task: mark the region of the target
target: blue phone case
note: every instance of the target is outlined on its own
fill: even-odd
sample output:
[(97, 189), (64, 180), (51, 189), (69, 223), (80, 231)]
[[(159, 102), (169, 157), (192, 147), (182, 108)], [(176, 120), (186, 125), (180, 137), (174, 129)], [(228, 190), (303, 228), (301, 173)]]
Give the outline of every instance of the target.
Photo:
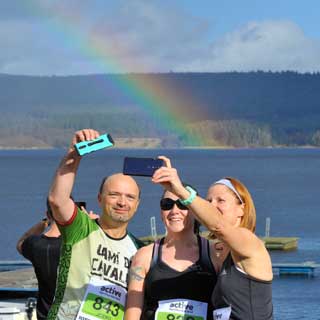
[(163, 166), (163, 160), (159, 159), (147, 158), (125, 157), (124, 161), (123, 170), (123, 174), (127, 175), (140, 176), (152, 176), (156, 170), (162, 166)]
[(106, 148), (112, 147), (114, 144), (114, 142), (110, 134), (104, 134), (93, 140), (85, 141), (80, 142), (74, 145), (75, 148), (77, 152), (80, 156), (99, 150)]

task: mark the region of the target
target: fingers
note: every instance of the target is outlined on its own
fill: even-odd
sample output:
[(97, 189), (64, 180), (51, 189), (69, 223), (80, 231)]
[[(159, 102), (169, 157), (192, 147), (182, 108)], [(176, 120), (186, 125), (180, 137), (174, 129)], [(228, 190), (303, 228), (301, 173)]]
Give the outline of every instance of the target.
[(96, 214), (91, 210), (88, 215), (89, 215), (90, 219), (95, 220), (95, 219), (99, 219), (101, 217), (97, 214)]
[(88, 212), (84, 206), (81, 206), (81, 210), (87, 214), (90, 218), (90, 219), (94, 220), (99, 218), (101, 217), (97, 214), (96, 214), (91, 210)]
[(81, 206), (80, 209), (87, 214), (89, 214), (84, 206)]
[(99, 137), (99, 135), (100, 135), (98, 131), (91, 129), (83, 129), (76, 132), (75, 133), (72, 139), (71, 145), (71, 149), (73, 149), (73, 145), (79, 142), (84, 141), (93, 140)]
[(157, 183), (168, 182), (170, 179), (172, 170), (176, 170), (173, 168), (172, 168), (170, 159), (162, 155), (157, 158), (163, 160), (164, 164), (165, 165), (155, 171), (152, 177), (152, 182)]
[(154, 174), (152, 178), (152, 181), (156, 183), (167, 182), (177, 177), (177, 172), (175, 168), (167, 167), (162, 167), (158, 169), (157, 169)]
[(91, 129), (83, 129), (76, 132), (75, 135), (77, 142), (84, 141), (93, 140), (99, 137), (99, 135), (100, 135), (98, 131)]
[(164, 156), (158, 156), (158, 160), (159, 159), (163, 160), (166, 167), (170, 168), (172, 167), (171, 162), (172, 161), (168, 158)]

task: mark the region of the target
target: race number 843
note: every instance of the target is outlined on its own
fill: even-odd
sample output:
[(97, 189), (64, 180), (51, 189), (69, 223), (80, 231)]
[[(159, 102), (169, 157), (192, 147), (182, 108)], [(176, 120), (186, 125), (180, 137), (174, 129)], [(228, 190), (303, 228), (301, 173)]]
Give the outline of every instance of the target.
[(124, 306), (115, 301), (90, 293), (87, 296), (87, 297), (83, 307), (82, 312), (93, 316), (98, 319), (107, 320), (122, 320), (124, 315)]

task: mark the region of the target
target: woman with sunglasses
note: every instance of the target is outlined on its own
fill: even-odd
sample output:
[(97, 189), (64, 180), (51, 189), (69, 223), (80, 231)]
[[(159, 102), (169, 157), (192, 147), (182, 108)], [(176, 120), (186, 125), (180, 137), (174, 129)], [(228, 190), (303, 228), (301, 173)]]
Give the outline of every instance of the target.
[(273, 277), (271, 259), (263, 243), (254, 233), (256, 225), (256, 217), (254, 204), (249, 192), (241, 182), (230, 177), (219, 180), (211, 185), (208, 191), (206, 200), (198, 196), (194, 190), (185, 187), (181, 182), (176, 169), (172, 168), (169, 158), (162, 157), (167, 167), (162, 167), (155, 172), (152, 178), (152, 182), (161, 184), (167, 191), (171, 192), (191, 209), (197, 219), (207, 227), (220, 242), (219, 247), (220, 251), (216, 251), (220, 262), (218, 280), (212, 294), (213, 314), (214, 319), (227, 320), (246, 320), (250, 319), (261, 320), (273, 320), (272, 292), (271, 283)]
[[(125, 316), (125, 320), (184, 319), (190, 320), (197, 319), (212, 319), (212, 310), (210, 302), (211, 293), (216, 281), (216, 274), (211, 256), (214, 257), (213, 248), (206, 239), (202, 238), (197, 234), (199, 225), (190, 210), (170, 191), (165, 191), (160, 202), (161, 217), (167, 231), (166, 236), (159, 241), (139, 249), (133, 259), (130, 270), (130, 276)], [(188, 189), (190, 186), (185, 185)]]

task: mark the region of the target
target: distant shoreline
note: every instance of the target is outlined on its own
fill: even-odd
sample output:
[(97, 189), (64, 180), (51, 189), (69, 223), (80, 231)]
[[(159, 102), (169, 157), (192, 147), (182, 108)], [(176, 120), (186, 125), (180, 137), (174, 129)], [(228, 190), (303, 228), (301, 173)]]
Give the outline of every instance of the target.
[[(211, 149), (215, 150), (224, 149), (236, 150), (247, 149), (319, 149), (319, 147), (307, 145), (305, 146), (269, 146), (245, 147), (223, 146), (200, 146), (168, 147), (152, 147), (130, 146), (116, 146), (112, 149), (147, 149), (145, 150), (152, 149), (164, 149), (162, 150), (171, 149), (176, 149), (187, 150), (198, 149), (207, 150)], [(10, 147), (6, 147), (0, 146), (0, 151), (21, 151), (26, 150), (24, 151), (31, 150), (67, 150), (63, 147), (58, 148), (52, 147), (13, 147), (15, 146)]]

